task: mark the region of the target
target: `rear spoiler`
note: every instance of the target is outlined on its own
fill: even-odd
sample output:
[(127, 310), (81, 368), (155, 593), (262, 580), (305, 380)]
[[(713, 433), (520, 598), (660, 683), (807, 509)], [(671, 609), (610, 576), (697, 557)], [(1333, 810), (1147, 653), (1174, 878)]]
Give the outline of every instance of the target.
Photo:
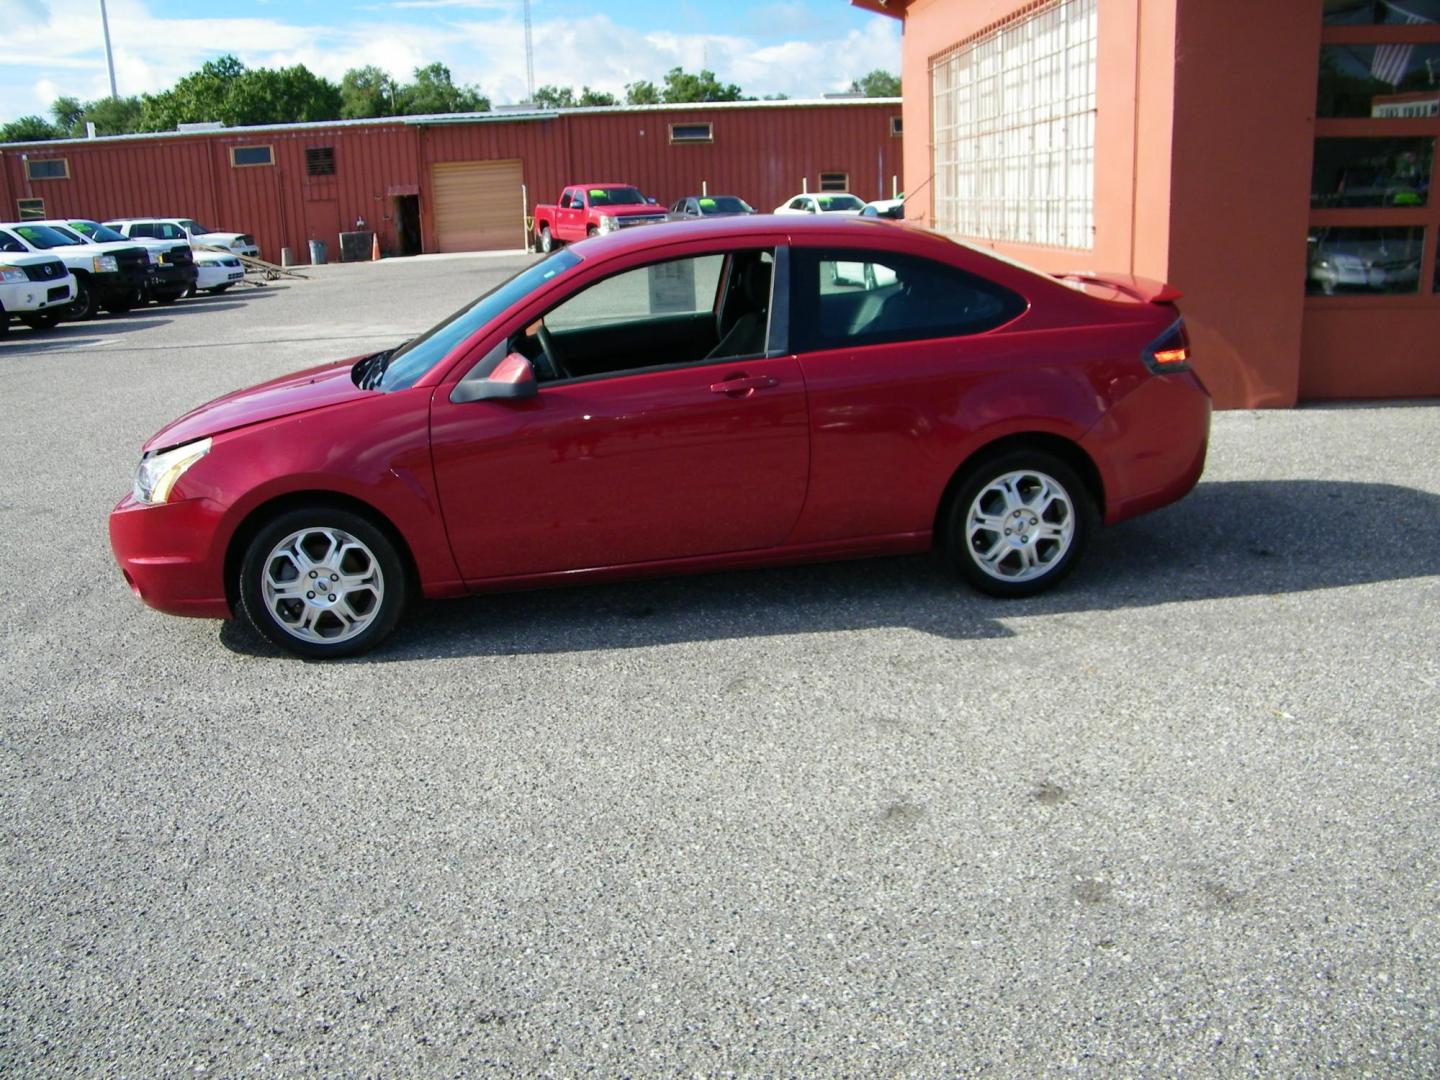
[(1133, 297), (1138, 301), (1159, 304), (1172, 303), (1184, 295), (1172, 285), (1152, 279), (1117, 273), (1066, 272), (1053, 275), (1056, 279), (1111, 287)]

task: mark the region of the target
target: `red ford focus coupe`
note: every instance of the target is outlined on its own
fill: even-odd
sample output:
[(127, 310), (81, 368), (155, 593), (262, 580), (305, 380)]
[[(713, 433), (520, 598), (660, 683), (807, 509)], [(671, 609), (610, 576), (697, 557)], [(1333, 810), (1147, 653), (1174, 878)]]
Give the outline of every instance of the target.
[(445, 597), (495, 589), (921, 551), (936, 543), (971, 585), (1002, 598), (1032, 595), (1064, 578), (1097, 528), (1173, 502), (1197, 484), (1207, 451), (1211, 400), (1189, 365), (1188, 341), (1170, 287), (1124, 276), (1056, 279), (925, 232), (889, 222), (759, 216), (624, 232), (579, 243), (535, 263), (424, 334), (394, 349), (301, 372), (220, 398), (174, 421), (146, 443), (133, 488), (110, 515), (112, 545), (127, 582), (148, 605), (178, 615), (246, 619), (277, 646), (314, 659), (360, 653), (387, 637), (414, 596)]

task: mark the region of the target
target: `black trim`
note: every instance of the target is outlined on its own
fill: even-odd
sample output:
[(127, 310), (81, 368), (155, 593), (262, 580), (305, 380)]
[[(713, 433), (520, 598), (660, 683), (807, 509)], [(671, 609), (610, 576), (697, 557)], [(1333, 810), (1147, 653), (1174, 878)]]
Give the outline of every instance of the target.
[(787, 243), (776, 247), (773, 254), (774, 266), (772, 274), (772, 285), (766, 341), (767, 349), (763, 355), (767, 358), (776, 358), (790, 354), (790, 268), (791, 248)]

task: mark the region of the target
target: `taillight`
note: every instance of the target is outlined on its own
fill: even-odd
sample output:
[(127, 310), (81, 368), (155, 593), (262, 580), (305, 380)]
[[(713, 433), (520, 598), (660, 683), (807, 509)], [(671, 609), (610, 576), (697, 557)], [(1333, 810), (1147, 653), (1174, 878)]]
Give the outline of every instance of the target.
[(1190, 346), (1183, 319), (1179, 319), (1159, 338), (1148, 345), (1142, 353), (1142, 358), (1151, 371), (1158, 374), (1165, 374), (1190, 370)]

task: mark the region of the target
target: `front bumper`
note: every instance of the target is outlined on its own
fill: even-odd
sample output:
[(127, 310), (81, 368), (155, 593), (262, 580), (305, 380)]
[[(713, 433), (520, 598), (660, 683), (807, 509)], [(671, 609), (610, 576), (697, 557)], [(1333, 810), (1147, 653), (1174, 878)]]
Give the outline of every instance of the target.
[(194, 287), (198, 290), (205, 290), (221, 286), (236, 284), (244, 279), (244, 267), (236, 260), (234, 267), (217, 264), (197, 264), (197, 276)]
[(74, 296), (73, 277), (40, 281), (30, 281), (8, 284), (0, 284), (0, 319), (7, 315), (19, 315), (68, 305)]
[(197, 270), (194, 264), (162, 264), (151, 264), (146, 281), (147, 290), (151, 293), (182, 293), (195, 285), (197, 280)]
[(146, 275), (144, 267), (114, 272), (90, 273), (88, 285), (102, 304), (136, 295), (144, 290), (146, 283)]
[(126, 582), (140, 599), (155, 609), (174, 615), (226, 619), (232, 616), (224, 585), (224, 549), (218, 542), (218, 530), (222, 517), (221, 507), (205, 499), (186, 499), (154, 506), (138, 503), (128, 494), (114, 508), (108, 521), (112, 548)]

